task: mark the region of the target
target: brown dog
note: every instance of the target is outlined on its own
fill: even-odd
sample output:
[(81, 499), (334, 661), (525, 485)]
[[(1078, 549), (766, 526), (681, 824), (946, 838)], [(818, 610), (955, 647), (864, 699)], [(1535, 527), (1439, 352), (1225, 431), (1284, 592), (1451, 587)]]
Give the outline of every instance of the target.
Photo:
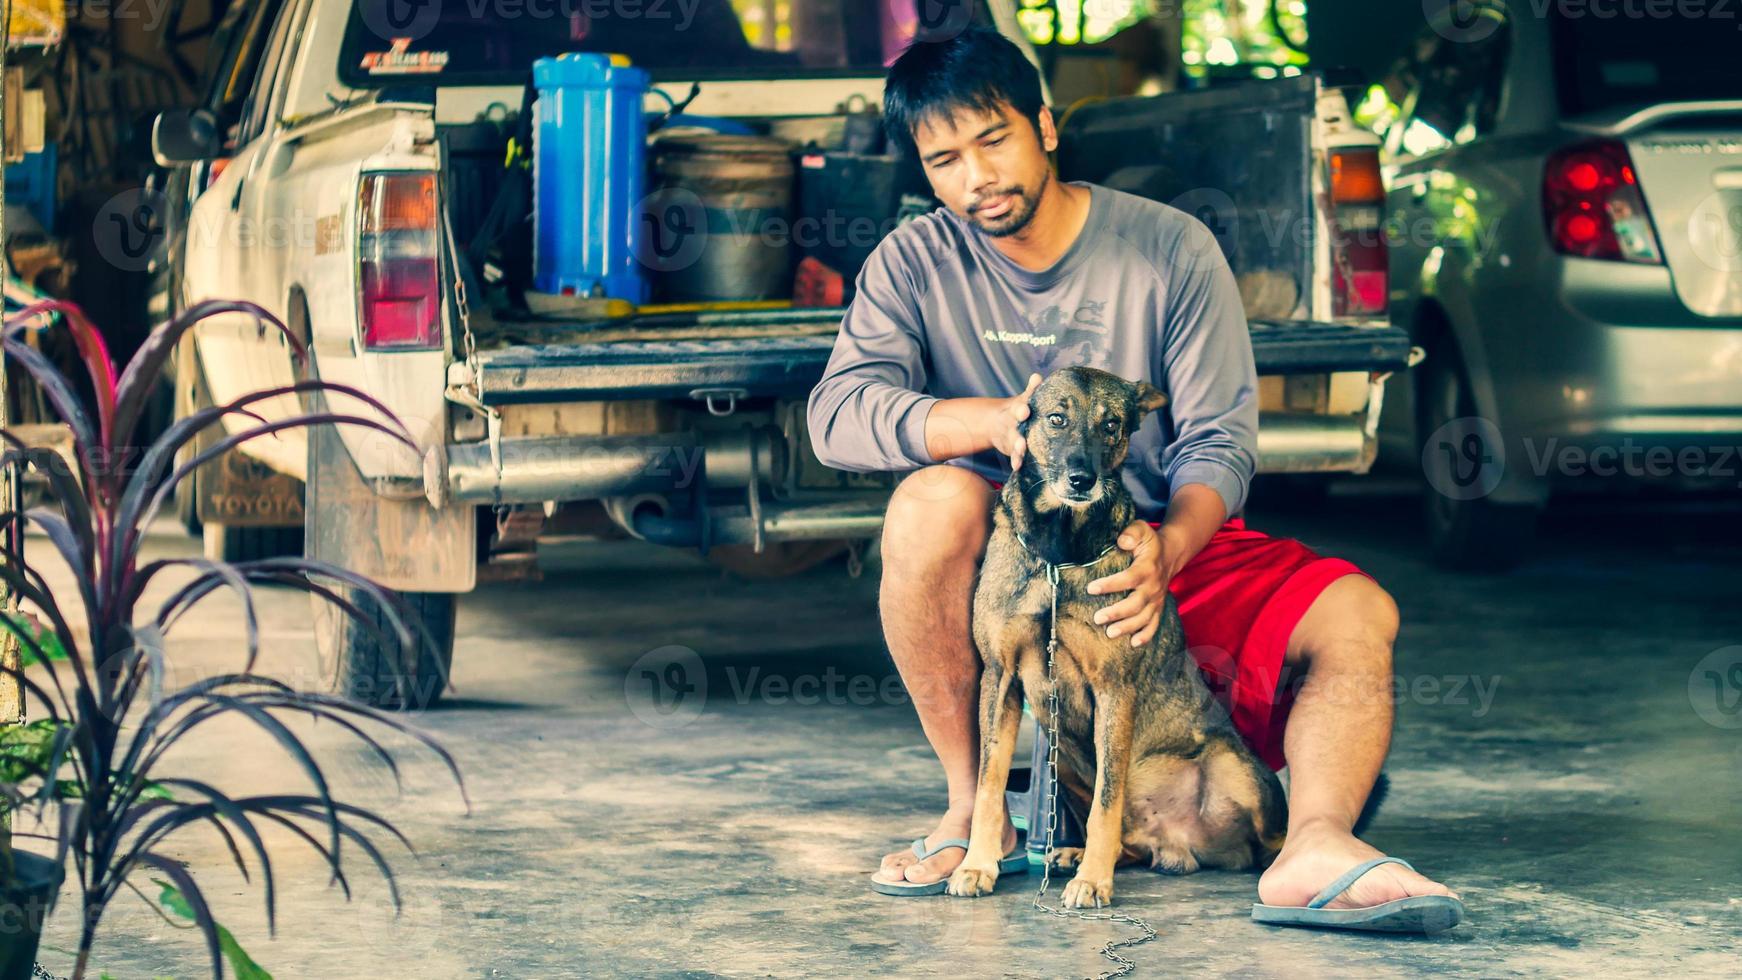
[[(1097, 610), (1122, 599), (1120, 594), (1091, 596), (1085, 585), (1127, 567), (1130, 555), (1111, 546), (1135, 517), (1135, 506), (1120, 477), (1129, 438), (1145, 415), (1167, 400), (1156, 388), (1091, 368), (1073, 367), (1053, 373), (1034, 392), (1024, 430), (1026, 458), (996, 501), (993, 529), (974, 595), (973, 634), (984, 664), (980, 703), (981, 765), (968, 853), (948, 884), (950, 895), (990, 894), (996, 881), (1005, 813), (1004, 792), (1015, 746), (1024, 692), (1041, 723), (1057, 725), (1060, 802), (1085, 815), (1086, 847), (1048, 855), (1058, 867), (1078, 867), (1062, 894), (1063, 906), (1077, 908), (1110, 904), (1115, 865), (1145, 859), (1156, 870), (1184, 874), (1206, 867), (1241, 869), (1267, 865), (1281, 847), (1287, 807), (1279, 782), (1242, 742), (1221, 705), (1213, 699), (1187, 651), (1174, 600), (1167, 597), (1161, 623), (1150, 643), (1133, 648), (1128, 637), (1111, 638), (1092, 619)], [(1058, 686), (1058, 718), (1048, 717), (1047, 642), (1054, 603), (1048, 565), (1057, 569), (1055, 681)]]

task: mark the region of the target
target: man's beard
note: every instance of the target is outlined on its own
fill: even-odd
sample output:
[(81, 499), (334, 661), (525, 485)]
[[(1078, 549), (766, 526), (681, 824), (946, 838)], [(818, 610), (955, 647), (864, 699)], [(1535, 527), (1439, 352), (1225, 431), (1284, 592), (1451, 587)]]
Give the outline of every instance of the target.
[(1007, 196), (1013, 199), (1010, 209), (1004, 214), (992, 219), (980, 218), (971, 208), (969, 215), (971, 222), (986, 235), (997, 238), (1015, 235), (1027, 227), (1033, 219), (1042, 195), (1050, 179), (1050, 174), (1043, 174), (1039, 187), (1031, 194), (1019, 186), (1001, 189), (987, 197), (1000, 197)]

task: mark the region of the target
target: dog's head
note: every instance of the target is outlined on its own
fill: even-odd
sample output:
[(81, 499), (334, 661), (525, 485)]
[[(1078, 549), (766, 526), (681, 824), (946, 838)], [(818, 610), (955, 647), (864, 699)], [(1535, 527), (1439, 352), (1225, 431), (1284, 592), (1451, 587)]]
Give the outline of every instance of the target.
[(1026, 442), (1022, 481), (1031, 493), (1050, 495), (1062, 506), (1081, 508), (1096, 502), (1118, 477), (1126, 456), (1130, 438), (1147, 414), (1167, 403), (1165, 394), (1145, 381), (1132, 382), (1095, 368), (1071, 367), (1054, 372), (1041, 383), (1030, 399), (1028, 418), (1018, 427)]

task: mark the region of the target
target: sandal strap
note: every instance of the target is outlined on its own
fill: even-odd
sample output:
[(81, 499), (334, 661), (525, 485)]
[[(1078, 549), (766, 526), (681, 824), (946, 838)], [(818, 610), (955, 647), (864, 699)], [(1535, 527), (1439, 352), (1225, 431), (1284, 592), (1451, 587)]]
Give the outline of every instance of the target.
[[(961, 838), (954, 838), (943, 841), (928, 851), (925, 847), (924, 837), (913, 839), (911, 846), (911, 850), (918, 860), (922, 861), (930, 858), (943, 850), (955, 847), (967, 850), (969, 846), (969, 840)], [(1019, 830), (1017, 844), (1006, 857), (1025, 850), (1027, 842), (1025, 833)]]
[(924, 838), (914, 840), (913, 851), (920, 861), (924, 861), (946, 849), (959, 848), (965, 851), (969, 848), (969, 840), (962, 838), (953, 838), (942, 841), (928, 850), (924, 848)]
[(1398, 864), (1413, 871), (1413, 867), (1406, 861), (1400, 858), (1389, 856), (1382, 856), (1362, 863), (1352, 868), (1327, 886), (1312, 899), (1306, 907), (1310, 909), (1320, 909), (1339, 896), (1370, 870), (1381, 865), (1393, 863)]

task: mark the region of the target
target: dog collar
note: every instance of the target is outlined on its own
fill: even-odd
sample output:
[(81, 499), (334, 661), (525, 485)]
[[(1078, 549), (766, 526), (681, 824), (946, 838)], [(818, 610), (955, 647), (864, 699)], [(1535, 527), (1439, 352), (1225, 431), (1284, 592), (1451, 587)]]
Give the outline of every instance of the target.
[(1020, 534), (1013, 534), (1015, 538), (1032, 557), (1040, 558), (1051, 569), (1078, 568), (1088, 567), (1098, 563), (1117, 549), (1117, 543), (1110, 545), (1102, 552), (1094, 558), (1086, 561), (1077, 562), (1059, 563), (1046, 562), (1039, 553), (1022, 538)]
[(1088, 567), (1098, 563), (1116, 550), (1118, 545), (1114, 544), (1107, 547), (1104, 551), (1094, 558), (1090, 560), (1082, 562), (1066, 563), (1058, 563), (1053, 567), (1060, 568), (1071, 568)]

